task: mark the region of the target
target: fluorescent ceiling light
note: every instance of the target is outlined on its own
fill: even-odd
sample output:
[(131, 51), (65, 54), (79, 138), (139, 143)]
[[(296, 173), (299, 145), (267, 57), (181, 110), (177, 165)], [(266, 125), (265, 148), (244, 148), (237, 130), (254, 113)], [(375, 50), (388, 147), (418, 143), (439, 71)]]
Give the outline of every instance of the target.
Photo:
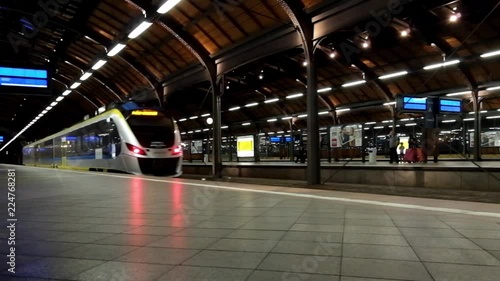
[(144, 21), (133, 30), (128, 36), (131, 39), (138, 37), (141, 34), (153, 24), (150, 22)]
[(56, 98), (56, 101), (59, 102), (64, 99), (64, 96), (60, 96)]
[(456, 64), (460, 63), (460, 60), (453, 60), (451, 61), (450, 61), (442, 63), (430, 65), (423, 68), (425, 70), (429, 70), (447, 66)]
[(229, 127), (227, 126), (222, 126), (221, 129), (227, 129)]
[(299, 93), (297, 94), (293, 94), (286, 97), (287, 99), (291, 99), (296, 98), (303, 96), (303, 93)]
[(63, 92), (62, 95), (62, 96), (66, 96), (70, 94), (72, 91), (71, 90), (67, 90)]
[(382, 121), (382, 123), (390, 123), (394, 121), (392, 120), (386, 120)]
[(49, 105), (53, 107), (59, 103), (57, 102), (53, 102)]
[(385, 127), (383, 126), (377, 126), (379, 127), (374, 127), (374, 129), (382, 129)]
[(301, 118), (307, 117), (307, 114), (301, 114), (303, 115), (299, 115), (296, 117)]
[(78, 88), (81, 84), (82, 83), (76, 82), (72, 85), (71, 85), (70, 89), (74, 89)]
[(456, 120), (443, 120), (442, 123), (452, 123), (456, 122)]
[(205, 129), (202, 130), (204, 131), (209, 131), (209, 129), (207, 128)]
[(408, 71), (402, 71), (400, 72), (399, 72), (391, 74), (384, 75), (379, 77), (380, 80), (383, 80), (396, 77), (403, 76), (408, 74)]
[(157, 11), (157, 13), (161, 14), (165, 14), (166, 13), (170, 10), (182, 0), (168, 0), (162, 5), (161, 5)]
[(198, 118), (198, 116), (193, 116), (188, 118), (191, 120), (193, 120)]
[(480, 56), (483, 58), (487, 58), (500, 55), (500, 50), (496, 51), (495, 51), (483, 54), (483, 55)]
[(244, 106), (246, 107), (253, 107), (258, 105), (258, 103), (250, 103), (246, 105)]
[(181, 118), (183, 119), (179, 119), (178, 122), (182, 122), (188, 120), (185, 118)]
[(193, 133), (193, 131), (188, 131), (189, 134)]
[(101, 68), (103, 65), (107, 63), (107, 61), (105, 60), (99, 60), (92, 68), (93, 70), (97, 70)]
[(236, 107), (230, 108), (229, 111), (235, 111), (240, 109), (240, 107), (238, 106)]
[(324, 115), (329, 114), (329, 111), (322, 111), (324, 112), (319, 112), (318, 115)]
[(365, 123), (365, 125), (372, 125), (377, 123), (375, 122), (369, 122)]
[(247, 126), (251, 124), (252, 123), (246, 122), (248, 123), (244, 123), (241, 125), (246, 126)]
[(126, 45), (124, 44), (119, 43), (109, 51), (107, 55), (111, 57), (116, 55), (117, 54), (122, 50), (124, 49)]
[(86, 73), (80, 77), (80, 80), (83, 81), (87, 80), (92, 74), (93, 73), (88, 72)]
[(277, 121), (276, 117), (275, 119), (270, 119), (266, 121), (268, 122), (276, 122)]
[(45, 114), (49, 111), (46, 110), (43, 110), (42, 113)]
[(350, 109), (348, 108), (344, 109), (337, 109), (336, 112), (341, 112), (350, 111)]
[(350, 87), (366, 83), (366, 80), (358, 80), (360, 81), (356, 81), (343, 84), (342, 87)]
[(404, 126), (415, 126), (418, 124), (416, 123), (409, 123)]
[(196, 130), (193, 132), (197, 133), (202, 131), (201, 130)]
[(326, 87), (328, 88), (323, 88), (318, 90), (318, 93), (327, 92), (327, 91), (331, 91), (333, 89), (330, 87)]
[(467, 94), (471, 94), (471, 91), (462, 91), (464, 92), (459, 92), (447, 94), (446, 96), (458, 96)]
[(267, 103), (265, 104), (270, 103), (271, 103), (279, 101), (279, 98), (276, 98), (272, 99), (264, 101), (264, 103)]
[(206, 114), (201, 115), (201, 117), (206, 117), (210, 116), (210, 113), (206, 113)]
[(486, 89), (487, 91), (491, 91), (498, 90), (500, 89), (500, 86), (495, 86), (497, 87), (491, 87)]
[(463, 119), (463, 121), (473, 121), (476, 119), (474, 118), (467, 118)]
[(49, 111), (54, 107), (49, 106), (48, 107), (47, 106), (45, 110)]
[(488, 116), (490, 117), (486, 117), (486, 119), (496, 119), (500, 118), (500, 116)]
[(294, 118), (290, 116), (286, 117), (281, 118), (281, 120), (288, 120)]
[(397, 103), (395, 102), (390, 102), (382, 104), (385, 106), (394, 105)]

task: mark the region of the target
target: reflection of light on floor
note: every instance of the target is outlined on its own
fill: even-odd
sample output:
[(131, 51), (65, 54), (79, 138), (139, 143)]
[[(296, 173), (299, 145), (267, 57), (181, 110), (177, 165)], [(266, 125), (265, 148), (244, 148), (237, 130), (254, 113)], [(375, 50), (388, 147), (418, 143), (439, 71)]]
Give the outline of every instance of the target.
[(188, 214), (190, 206), (185, 205), (183, 202), (183, 186), (181, 182), (173, 182), (170, 189), (171, 191), (172, 204), (170, 204), (172, 213), (176, 214), (170, 216), (170, 223), (172, 226), (176, 226), (180, 227), (184, 226), (187, 219)]
[(129, 218), (130, 225), (142, 225), (144, 222), (142, 215), (143, 209), (143, 193), (144, 183), (142, 179), (138, 178), (132, 178), (129, 192), (130, 196), (131, 210), (132, 212)]

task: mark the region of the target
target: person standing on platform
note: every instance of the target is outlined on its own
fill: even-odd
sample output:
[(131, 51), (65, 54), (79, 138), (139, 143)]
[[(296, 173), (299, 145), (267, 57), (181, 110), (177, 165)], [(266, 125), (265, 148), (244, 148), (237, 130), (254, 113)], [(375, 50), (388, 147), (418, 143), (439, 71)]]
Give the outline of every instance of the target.
[(393, 162), (398, 163), (399, 163), (399, 160), (397, 152), (397, 146), (399, 143), (399, 139), (396, 134), (394, 130), (393, 129), (390, 133), (389, 138), (390, 160), (391, 165)]
[(401, 142), (399, 148), (399, 159), (402, 163), (404, 161), (405, 149), (403, 142)]

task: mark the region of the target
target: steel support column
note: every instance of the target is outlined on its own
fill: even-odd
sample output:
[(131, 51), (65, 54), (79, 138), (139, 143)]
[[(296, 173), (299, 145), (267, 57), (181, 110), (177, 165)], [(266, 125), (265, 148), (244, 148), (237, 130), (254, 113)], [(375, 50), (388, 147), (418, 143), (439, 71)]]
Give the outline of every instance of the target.
[(474, 146), (473, 150), (474, 154), (474, 161), (480, 161), (481, 159), (481, 121), (480, 106), (480, 102), (481, 102), (478, 95), (478, 90), (474, 90), (472, 94), (473, 98), (474, 116), (475, 117), (474, 122)]
[(217, 81), (215, 77), (212, 77), (211, 81), (212, 85), (212, 107), (213, 129), (213, 141), (212, 143), (213, 147), (212, 151), (213, 155), (212, 160), (212, 176), (215, 178), (220, 178), (221, 176), (222, 161), (221, 152), (221, 96), (224, 92), (224, 78), (222, 77)]
[(301, 38), (307, 64), (307, 112), (308, 116), (307, 121), (307, 154), (307, 181), (308, 185), (315, 185), (321, 183), (320, 166), (320, 150), (318, 116), (318, 102), (316, 69), (314, 57), (314, 25), (310, 16), (305, 13), (302, 2), (293, 0), (278, 0), (279, 3), (285, 11), (299, 33)]

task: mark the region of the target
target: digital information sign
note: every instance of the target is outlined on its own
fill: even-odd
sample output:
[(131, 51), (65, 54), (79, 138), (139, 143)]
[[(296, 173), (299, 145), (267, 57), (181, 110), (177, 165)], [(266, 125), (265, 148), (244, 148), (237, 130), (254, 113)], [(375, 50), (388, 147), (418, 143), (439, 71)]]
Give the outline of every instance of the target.
[(461, 100), (451, 99), (440, 99), (439, 104), (439, 112), (442, 113), (458, 113), (458, 114), (462, 113), (462, 102)]
[(286, 138), (280, 137), (270, 137), (270, 142), (275, 143), (279, 143), (284, 141), (287, 142), (287, 143), (292, 141), (292, 137), (284, 137)]
[(427, 111), (427, 98), (416, 97), (402, 96), (404, 97), (399, 97), (397, 101), (397, 107), (400, 111), (413, 112), (423, 112)]
[(1, 144), (4, 140), (4, 136), (0, 136), (0, 142)]
[(0, 66), (0, 86), (16, 87), (39, 88), (48, 88), (48, 74), (47, 70), (33, 69), (24, 68), (4, 67)]

